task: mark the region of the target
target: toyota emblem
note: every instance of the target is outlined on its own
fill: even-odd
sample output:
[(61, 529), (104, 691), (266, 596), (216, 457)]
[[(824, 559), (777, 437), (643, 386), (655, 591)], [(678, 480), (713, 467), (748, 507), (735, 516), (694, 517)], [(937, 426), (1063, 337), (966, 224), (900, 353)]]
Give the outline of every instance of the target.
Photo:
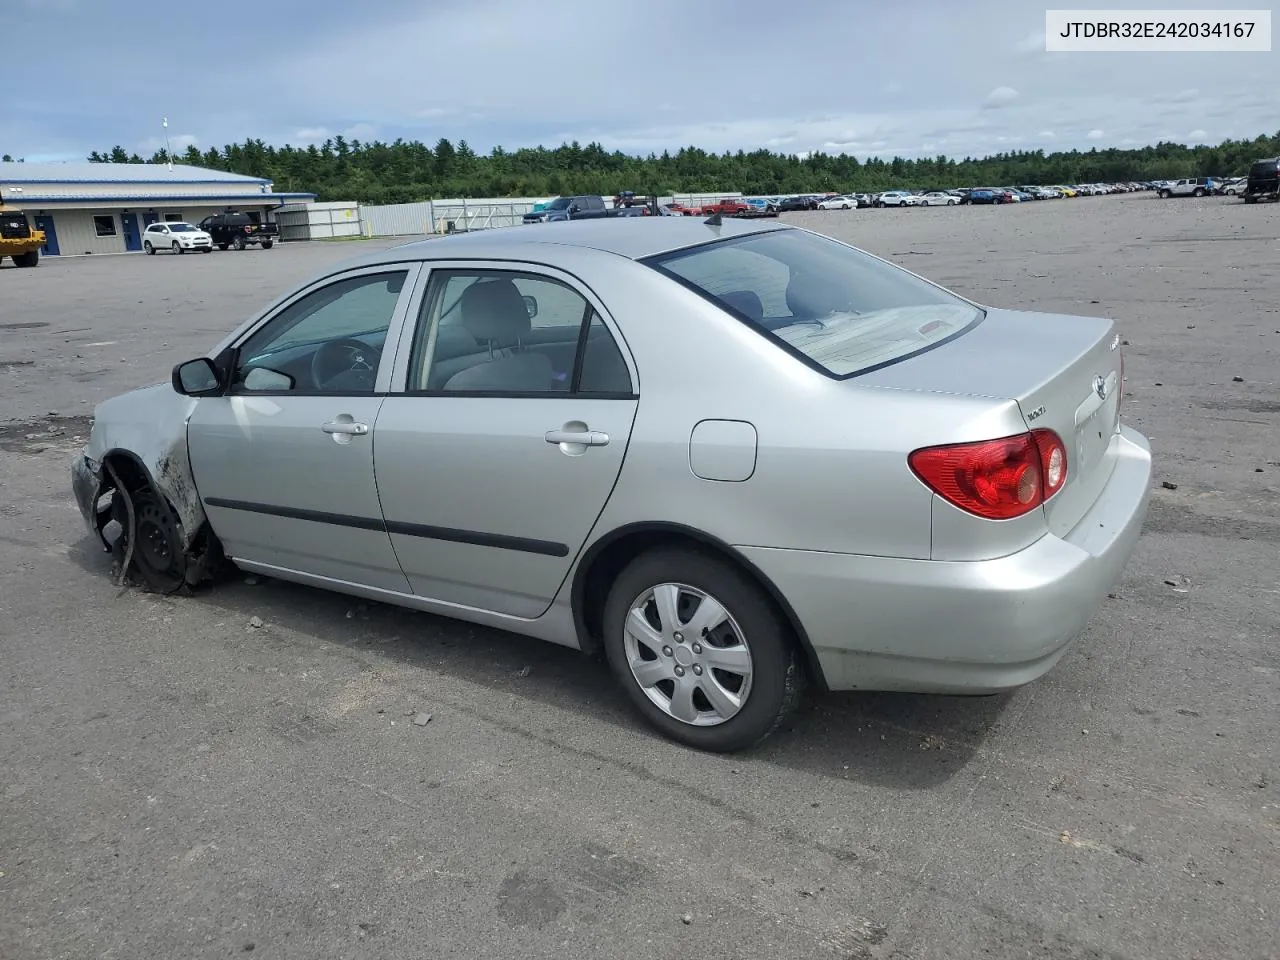
[(1093, 387), (1096, 394), (1104, 401), (1107, 397), (1107, 382), (1105, 378), (1100, 375), (1094, 377)]

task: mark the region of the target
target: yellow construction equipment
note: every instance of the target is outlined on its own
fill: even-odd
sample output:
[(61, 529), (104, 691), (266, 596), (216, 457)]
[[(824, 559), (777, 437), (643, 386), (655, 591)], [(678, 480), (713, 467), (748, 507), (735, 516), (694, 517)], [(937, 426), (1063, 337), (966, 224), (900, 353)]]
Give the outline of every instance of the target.
[(25, 213), (5, 204), (0, 198), (0, 262), (6, 256), (11, 257), (17, 267), (36, 267), (39, 261), (40, 249), (45, 245), (46, 237), (44, 231), (32, 229)]

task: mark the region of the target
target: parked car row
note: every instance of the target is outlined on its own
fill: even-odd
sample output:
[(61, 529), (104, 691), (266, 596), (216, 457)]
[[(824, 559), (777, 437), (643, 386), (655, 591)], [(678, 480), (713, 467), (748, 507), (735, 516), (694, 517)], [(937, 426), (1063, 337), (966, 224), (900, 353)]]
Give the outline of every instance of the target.
[(876, 193), (826, 193), (744, 198), (745, 203), (754, 204), (773, 211), (850, 209), (867, 207), (950, 206), (956, 205), (1006, 203), (1130, 192), (1153, 189), (1155, 185), (1147, 183), (1115, 183), (1117, 184), (1035, 185), (918, 190), (889, 190)]
[(142, 235), (144, 251), (151, 256), (162, 250), (177, 254), (197, 251), (210, 254), (215, 246), (222, 250), (231, 248), (241, 251), (252, 244), (269, 250), (279, 238), (279, 229), (276, 224), (256, 221), (244, 213), (223, 213), (205, 217), (198, 226), (187, 222), (155, 222), (148, 225)]
[(615, 196), (611, 204), (602, 196), (561, 197), (541, 203), (523, 217), (524, 223), (540, 223), (561, 220), (639, 215), (756, 217), (795, 211), (846, 210), (865, 208), (990, 205), (1150, 191), (1162, 198), (1182, 196), (1237, 195), (1252, 203), (1262, 196), (1280, 196), (1280, 158), (1255, 162), (1248, 178), (1197, 177), (1168, 180), (1036, 185), (1032, 184), (921, 189), (892, 189), (874, 193), (824, 191), (810, 193), (728, 197), (699, 202), (659, 202), (656, 197), (637, 197), (628, 191)]

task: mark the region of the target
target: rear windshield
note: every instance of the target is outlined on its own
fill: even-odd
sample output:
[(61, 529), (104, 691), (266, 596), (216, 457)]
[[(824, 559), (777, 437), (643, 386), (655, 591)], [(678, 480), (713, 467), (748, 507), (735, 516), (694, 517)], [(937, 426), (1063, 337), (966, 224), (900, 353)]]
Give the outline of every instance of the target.
[(680, 280), (749, 323), (785, 348), (836, 377), (844, 378), (868, 372), (922, 352), (961, 333), (982, 319), (984, 311), (948, 292), (850, 246), (804, 230), (786, 229), (720, 241), (652, 258), (646, 262)]
[(1275, 176), (1277, 172), (1277, 168), (1280, 162), (1275, 159), (1266, 160), (1255, 162), (1250, 170), (1250, 174), (1254, 176)]

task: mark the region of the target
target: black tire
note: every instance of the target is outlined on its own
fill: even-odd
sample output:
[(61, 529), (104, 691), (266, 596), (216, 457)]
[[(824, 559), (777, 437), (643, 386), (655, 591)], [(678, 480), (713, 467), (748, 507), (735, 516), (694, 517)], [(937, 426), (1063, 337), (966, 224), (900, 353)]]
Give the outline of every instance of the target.
[(1196, 197), (1205, 197), (1205, 189), (1197, 187), (1193, 194)]
[(1161, 190), (1158, 194), (1159, 197), (1163, 199), (1169, 199), (1171, 195), (1169, 191), (1165, 190)]
[(141, 579), (150, 589), (163, 593), (173, 593), (182, 587), (185, 581), (185, 558), (177, 519), (166, 501), (148, 484), (130, 494), (133, 503), (134, 523), (131, 529), (127, 508), (119, 491), (112, 497), (112, 515), (120, 525), (122, 532), (112, 548), (118, 563), (123, 563), (135, 528), (138, 532), (135, 545), (129, 560), (129, 572)]
[(212, 247), (206, 247), (201, 249), (201, 253), (208, 254), (212, 252)]
[(185, 253), (185, 251), (177, 241), (173, 241), (171, 248), (173, 254), (177, 255), (181, 255)]
[(1257, 203), (1257, 196), (1250, 194), (1244, 194), (1244, 202), (1249, 203)]
[(273, 245), (274, 241), (270, 240), (263, 240), (261, 243), (261, 248), (264, 250), (270, 249)]
[(236, 236), (232, 242), (232, 246), (238, 251), (243, 251), (246, 246), (244, 239), (242, 237)]
[(147, 255), (155, 255), (155, 249), (150, 241), (144, 241), (144, 250)]
[[(789, 624), (767, 600), (759, 584), (719, 557), (695, 548), (659, 548), (639, 556), (621, 572), (610, 589), (604, 612), (604, 649), (611, 668), (633, 706), (650, 725), (666, 737), (697, 749), (723, 753), (748, 749), (771, 735), (798, 706), (806, 684), (803, 664)], [(632, 673), (626, 657), (624, 628), (632, 603), (647, 591), (666, 583), (684, 584), (716, 598), (737, 624), (752, 659), (752, 679), (746, 701), (732, 718), (711, 726), (699, 726), (676, 719), (650, 700)]]
[(226, 243), (217, 243), (219, 250), (226, 251), (229, 245)]
[(39, 260), (39, 249), (26, 252), (22, 254), (12, 255), (15, 266), (21, 268), (28, 268), (37, 267)]

